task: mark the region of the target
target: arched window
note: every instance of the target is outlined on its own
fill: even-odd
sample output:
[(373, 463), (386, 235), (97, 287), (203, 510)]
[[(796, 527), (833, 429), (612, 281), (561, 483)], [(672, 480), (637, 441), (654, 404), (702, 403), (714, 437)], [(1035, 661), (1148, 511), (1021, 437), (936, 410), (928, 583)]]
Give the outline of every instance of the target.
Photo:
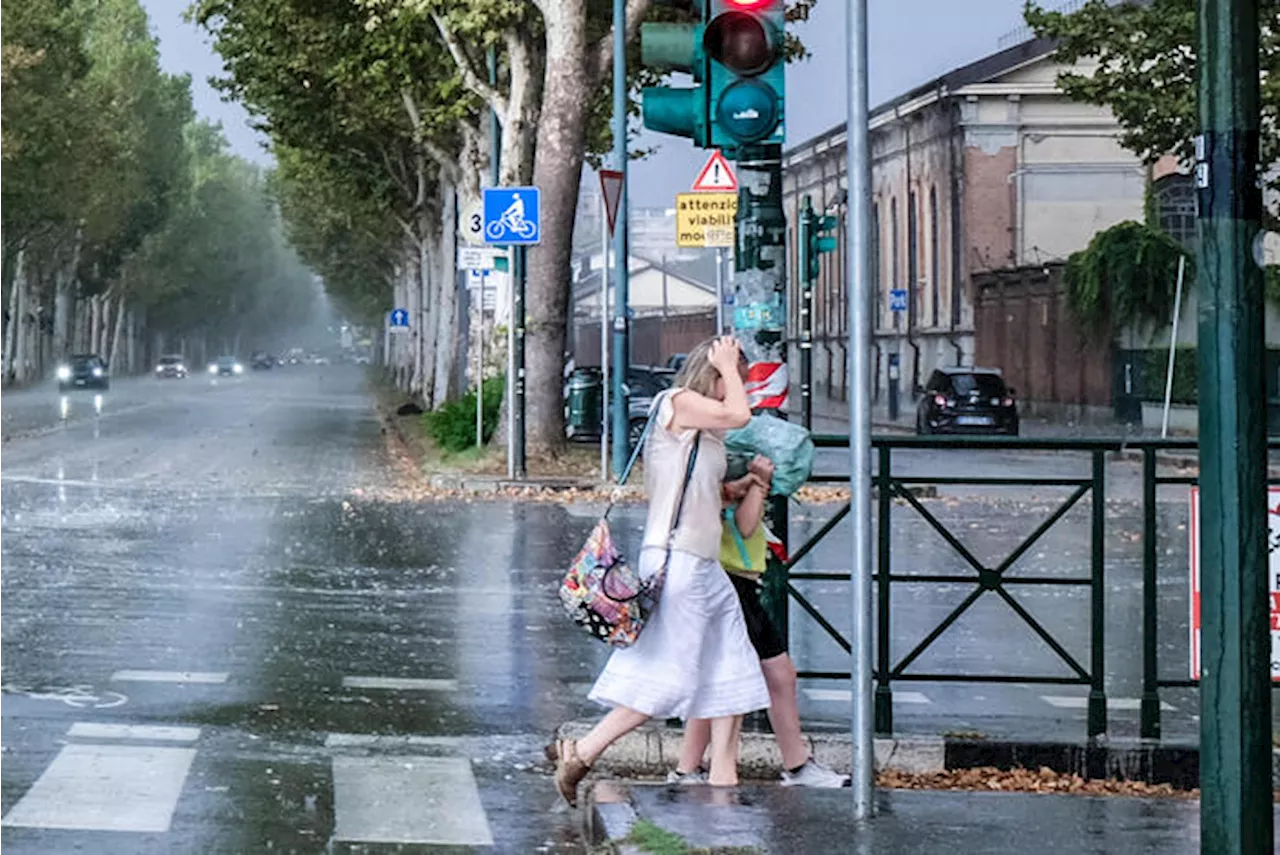
[(1197, 235), (1197, 197), (1192, 177), (1188, 175), (1172, 174), (1158, 180), (1153, 187), (1153, 195), (1158, 223), (1161, 229), (1185, 248), (1193, 248)]
[(938, 205), (936, 189), (936, 185), (930, 187), (929, 200), (929, 220), (931, 299), (932, 326), (936, 328), (940, 323), (940, 265)]
[(883, 291), (883, 277), (881, 267), (882, 250), (880, 245), (881, 239), (880, 211), (878, 202), (873, 202), (871, 213), (870, 262), (871, 285), (875, 298), (875, 328), (883, 327), (884, 296)]
[[(891, 200), (891, 276), (890, 289), (901, 289), (900, 262), (899, 213), (896, 195)], [(895, 329), (899, 327), (900, 312), (893, 312), (893, 325)]]

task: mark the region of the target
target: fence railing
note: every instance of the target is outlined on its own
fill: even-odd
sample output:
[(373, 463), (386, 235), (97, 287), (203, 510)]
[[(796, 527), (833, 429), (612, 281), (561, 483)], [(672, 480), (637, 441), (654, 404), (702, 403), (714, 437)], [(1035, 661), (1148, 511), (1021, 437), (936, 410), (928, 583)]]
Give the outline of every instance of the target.
[[(877, 733), (893, 733), (893, 685), (900, 682), (955, 682), (1088, 685), (1087, 728), (1090, 739), (1107, 733), (1106, 660), (1106, 508), (1108, 455), (1128, 451), (1142, 455), (1142, 696), (1140, 704), (1141, 737), (1160, 738), (1160, 688), (1197, 686), (1198, 680), (1161, 678), (1159, 669), (1157, 581), (1159, 573), (1156, 489), (1165, 485), (1194, 485), (1195, 477), (1159, 475), (1158, 462), (1160, 452), (1197, 453), (1195, 440), (1049, 439), (1045, 440), (995, 437), (916, 437), (878, 436), (872, 439), (877, 463), (873, 478), (877, 502), (875, 583), (877, 595), (875, 686), (875, 721)], [(1064, 676), (999, 673), (941, 673), (911, 670), (913, 665), (986, 594), (998, 597), (1037, 635), (1067, 668)], [(1070, 491), (1046, 518), (995, 563), (982, 562), (915, 493), (924, 485), (939, 487), (1056, 487)], [(928, 450), (939, 452), (1074, 452), (1090, 456), (1089, 475), (1074, 477), (998, 476), (908, 476), (895, 471), (895, 451)], [(1063, 576), (1008, 575), (1009, 569), (1086, 497), (1090, 498), (1089, 575)], [(1088, 588), (1090, 637), (1088, 662), (1082, 662), (1009, 592), (1020, 585)], [(893, 627), (892, 592), (894, 586), (924, 584), (972, 585), (970, 592), (904, 656), (894, 658), (890, 642)], [(896, 573), (890, 539), (894, 500), (900, 500), (941, 537), (971, 573)], [(768, 587), (785, 587), (788, 597), (814, 620), (848, 654), (851, 643), (793, 583), (797, 581), (851, 581), (851, 573), (807, 572), (800, 565), (851, 511), (848, 502), (792, 554)], [(848, 436), (814, 435), (818, 448), (848, 448)], [(802, 678), (850, 679), (849, 671), (799, 671)], [(848, 483), (848, 476), (815, 473), (815, 483)], [(1268, 449), (1280, 449), (1280, 442), (1271, 440)]]

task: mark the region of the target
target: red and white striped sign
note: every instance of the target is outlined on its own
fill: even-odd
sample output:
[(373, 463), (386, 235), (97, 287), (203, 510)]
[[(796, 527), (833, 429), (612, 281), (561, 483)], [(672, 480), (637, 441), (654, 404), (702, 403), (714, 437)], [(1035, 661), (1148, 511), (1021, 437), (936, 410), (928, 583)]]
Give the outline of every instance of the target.
[(749, 401), (753, 409), (757, 408), (772, 409), (783, 409), (787, 404), (789, 393), (789, 374), (785, 363), (758, 362), (750, 365), (745, 386)]
[[(1268, 540), (1269, 548), (1267, 572), (1269, 581), (1270, 603), (1271, 658), (1271, 674), (1273, 681), (1280, 680), (1280, 487), (1272, 486), (1268, 492)], [(1201, 679), (1201, 579), (1199, 559), (1200, 541), (1200, 490), (1192, 486), (1190, 498), (1190, 528), (1191, 610), (1190, 633), (1191, 677), (1196, 680)]]

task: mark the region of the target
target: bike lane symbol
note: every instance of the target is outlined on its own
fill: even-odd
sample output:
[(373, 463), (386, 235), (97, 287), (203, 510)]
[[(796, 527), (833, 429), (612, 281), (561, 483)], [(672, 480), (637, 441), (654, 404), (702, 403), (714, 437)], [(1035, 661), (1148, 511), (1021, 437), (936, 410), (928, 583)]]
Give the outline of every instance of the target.
[(483, 192), (484, 241), (491, 244), (522, 245), (536, 244), (540, 242), (540, 193), (537, 187), (504, 187), (500, 188), (486, 188)]

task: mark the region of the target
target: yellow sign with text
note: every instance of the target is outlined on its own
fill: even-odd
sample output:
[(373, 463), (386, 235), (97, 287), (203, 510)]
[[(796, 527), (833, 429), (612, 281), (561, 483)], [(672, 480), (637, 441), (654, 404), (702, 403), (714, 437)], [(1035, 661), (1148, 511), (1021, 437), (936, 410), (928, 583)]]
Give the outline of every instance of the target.
[(734, 226), (738, 203), (738, 193), (693, 192), (676, 195), (677, 247), (726, 248), (734, 246)]

